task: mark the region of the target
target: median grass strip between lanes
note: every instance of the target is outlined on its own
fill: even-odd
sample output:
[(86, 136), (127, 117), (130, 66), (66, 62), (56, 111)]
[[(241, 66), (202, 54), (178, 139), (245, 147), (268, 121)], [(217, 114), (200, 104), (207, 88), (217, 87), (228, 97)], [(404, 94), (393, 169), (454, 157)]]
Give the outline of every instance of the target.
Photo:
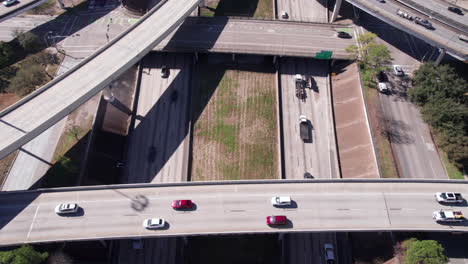
[[(194, 136), (192, 157), (192, 180), (229, 180), (252, 179), (269, 179), (278, 177), (276, 146), (277, 141), (276, 106), (274, 76), (271, 67), (253, 66), (253, 71), (230, 69), (223, 65), (213, 65), (206, 64), (197, 67), (196, 74), (193, 109)], [(260, 72), (254, 72), (255, 68), (259, 68)]]

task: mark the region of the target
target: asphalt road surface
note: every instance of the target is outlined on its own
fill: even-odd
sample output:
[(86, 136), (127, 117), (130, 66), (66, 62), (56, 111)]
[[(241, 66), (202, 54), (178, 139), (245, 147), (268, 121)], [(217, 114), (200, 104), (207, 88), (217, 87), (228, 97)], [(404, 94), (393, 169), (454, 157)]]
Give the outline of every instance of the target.
[[(328, 81), (328, 62), (324, 61), (318, 61), (288, 58), (280, 60), (280, 87), (281, 91), (283, 134), (285, 177), (288, 179), (303, 179), (305, 171), (311, 174), (316, 178), (338, 178), (339, 176), (337, 153), (334, 132), (330, 93), (330, 89)], [(311, 83), (310, 79), (313, 78), (312, 88), (306, 88), (306, 97), (303, 101), (296, 96), (296, 84), (294, 79), (296, 74), (300, 74), (306, 77), (308, 83)], [(312, 139), (305, 142), (300, 138), (299, 119), (300, 115), (305, 115), (309, 121), (309, 135)]]
[(150, 47), (155, 45), (179, 23), (197, 6), (199, 0), (169, 0), (160, 8), (148, 16), (146, 20), (133, 29), (115, 43), (106, 49), (82, 66), (75, 70), (65, 78), (56, 79), (53, 85), (44, 92), (34, 95), (31, 100), (1, 117), (0, 129), (3, 139), (0, 143), (0, 158), (4, 157), (29, 141), (66, 116), (72, 111), (110, 84), (112, 80), (131, 67), (144, 55), (150, 51)]
[[(150, 188), (112, 189), (42, 193), (38, 192), (18, 193), (0, 193), (0, 245), (86, 239), (100, 239), (200, 234), (218, 234), (311, 231), (393, 230), (446, 231), (457, 231), (468, 232), (468, 225), (466, 221), (458, 224), (444, 225), (434, 222), (431, 216), (433, 211), (444, 208), (467, 209), (464, 207), (439, 205), (434, 199), (433, 194), (438, 191), (450, 190), (461, 193), (467, 198), (466, 184), (409, 182), (345, 183), (346, 182), (314, 183), (303, 182), (283, 184), (208, 185)], [(54, 208), (62, 202), (77, 202), (81, 208), (78, 214), (69, 217), (55, 215)], [(143, 219), (158, 217), (166, 219), (167, 223), (164, 229), (155, 231), (145, 230), (142, 226)], [(264, 218), (269, 215), (286, 215), (290, 222), (283, 228), (272, 228), (266, 225)], [(275, 208), (270, 203), (271, 196), (290, 195), (295, 203), (289, 208)], [(170, 206), (173, 199), (192, 199), (195, 204), (193, 210), (174, 211)]]
[[(140, 85), (134, 126), (131, 130), (126, 171), (129, 183), (170, 182), (187, 181), (188, 169), (190, 117), (189, 113), (190, 105), (190, 67), (193, 59), (188, 55), (166, 54), (159, 54), (153, 53), (144, 58)], [(170, 69), (168, 78), (161, 78), (161, 68), (164, 65)]]
[[(426, 17), (426, 16), (410, 9), (396, 1), (392, 0), (386, 0), (384, 4), (376, 1), (352, 0), (347, 0), (348, 2), (362, 6), (374, 13), (379, 15), (379, 18), (388, 20), (400, 28), (417, 37), (434, 44), (433, 45), (446, 48), (461, 56), (466, 56), (468, 53), (468, 45), (457, 37), (461, 33), (441, 23)], [(418, 16), (429, 20), (435, 29), (430, 30), (418, 25), (414, 22), (398, 16), (396, 13), (398, 9), (401, 9), (414, 17)]]
[[(433, 52), (433, 48), (399, 30), (366, 15), (362, 20), (366, 22), (366, 29), (375, 33), (378, 35), (378, 42), (384, 44), (389, 48), (394, 64), (402, 66), (405, 72), (405, 77), (399, 77), (395, 76), (391, 68), (387, 73), (389, 87), (392, 93), (379, 95), (380, 100), (391, 142), (394, 155), (398, 164), (397, 165), (401, 177), (406, 178), (424, 178), (447, 179), (448, 177), (441, 161), (435, 145), (432, 139), (428, 125), (422, 119), (421, 114), (417, 106), (411, 103), (407, 95), (407, 91), (411, 86), (410, 77), (412, 76), (412, 72), (418, 68), (420, 64), (419, 60), (426, 60), (431, 59)], [(388, 67), (392, 68), (393, 64)]]
[[(335, 242), (336, 240), (336, 233), (291, 233), (285, 235), (284, 240), (284, 244), (285, 246), (283, 254), (286, 255), (283, 257), (287, 260), (285, 263), (305, 264), (316, 263), (326, 263), (325, 253), (324, 248), (324, 244), (332, 244), (334, 248), (335, 259), (336, 258), (338, 249)], [(341, 263), (340, 259), (337, 259), (337, 263)]]
[(197, 18), (189, 17), (178, 30), (156, 46), (155, 50), (182, 51), (216, 52), (249, 54), (315, 57), (317, 52), (324, 50), (333, 52), (332, 58), (349, 58), (349, 53), (345, 52), (345, 48), (355, 43), (355, 39), (342, 39), (336, 37), (336, 32), (342, 30), (352, 31), (354, 28), (344, 25), (333, 25), (290, 22), (270, 21), (239, 19), (215, 18)]
[[(309, 22), (327, 23), (328, 21), (327, 9), (328, 1), (326, 0), (316, 0), (312, 1), (308, 0), (298, 0), (294, 1), (288, 0), (276, 0), (277, 4), (277, 15), (278, 19), (283, 20)], [(288, 14), (288, 18), (283, 18), (282, 14), (284, 10)]]

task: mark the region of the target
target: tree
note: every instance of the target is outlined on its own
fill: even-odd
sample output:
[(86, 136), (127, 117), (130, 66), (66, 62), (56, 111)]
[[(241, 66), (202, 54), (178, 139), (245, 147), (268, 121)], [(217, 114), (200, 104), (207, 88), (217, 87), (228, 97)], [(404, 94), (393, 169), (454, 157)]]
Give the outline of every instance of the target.
[(28, 65), (24, 65), (16, 74), (11, 80), (9, 85), (5, 91), (15, 93), (21, 97), (30, 93), (36, 89), (36, 87), (41, 85), (45, 82), (46, 78), (43, 72), (43, 67), (37, 64), (30, 64)]
[(402, 242), (401, 246), (402, 252), (402, 264), (444, 264), (448, 262), (448, 258), (444, 253), (444, 248), (437, 241), (433, 240), (418, 240), (414, 238)]
[(34, 33), (30, 32), (24, 32), (17, 30), (15, 30), (13, 34), (16, 38), (20, 46), (28, 53), (32, 53), (37, 51), (41, 48), (42, 44), (40, 40)]
[(37, 264), (41, 263), (46, 260), (48, 256), (48, 252), (41, 253), (35, 250), (32, 246), (28, 245), (24, 245), (19, 248), (7, 251), (0, 251), (0, 264)]
[(357, 39), (360, 45), (359, 46), (353, 45), (348, 46), (345, 50), (349, 53), (353, 54), (358, 61), (360, 67), (363, 71), (363, 79), (365, 83), (369, 86), (373, 84), (375, 76), (381, 71), (387, 70), (388, 66), (391, 62), (392, 58), (388, 49), (385, 45), (375, 43), (376, 34), (369, 32), (360, 35)]
[(14, 58), (14, 49), (11, 44), (6, 42), (0, 41), (0, 67), (2, 68), (6, 66), (11, 63), (11, 62)]

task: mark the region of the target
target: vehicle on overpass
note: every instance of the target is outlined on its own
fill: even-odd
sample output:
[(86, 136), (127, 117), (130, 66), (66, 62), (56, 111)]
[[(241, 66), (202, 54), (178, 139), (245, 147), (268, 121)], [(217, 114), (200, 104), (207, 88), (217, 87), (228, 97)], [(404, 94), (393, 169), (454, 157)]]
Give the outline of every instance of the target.
[(6, 0), (2, 2), (3, 5), (7, 7), (12, 5), (16, 3), (18, 1), (16, 0)]
[(276, 196), (271, 198), (271, 204), (274, 206), (290, 206), (291, 204), (291, 198), (288, 196)]
[(165, 220), (160, 218), (154, 218), (150, 219), (145, 219), (143, 222), (143, 227), (147, 229), (156, 229), (163, 228), (165, 225)]
[(343, 31), (338, 31), (337, 33), (337, 37), (341, 38), (350, 39), (353, 37), (348, 33)]
[(64, 204), (60, 204), (56, 206), (55, 211), (56, 213), (60, 215), (65, 214), (73, 214), (78, 212), (79, 206), (75, 203), (66, 203)]
[(451, 6), (450, 5), (447, 9), (450, 11), (459, 15), (463, 15), (463, 13), (461, 9), (457, 7)]
[(278, 216), (267, 216), (266, 219), (266, 223), (271, 226), (277, 226), (286, 225), (287, 221), (287, 217), (282, 215)]
[(174, 200), (172, 203), (172, 208), (175, 209), (189, 209), (193, 206), (193, 202), (190, 200)]
[(447, 222), (461, 222), (465, 220), (465, 219), (461, 211), (460, 210), (456, 210), (449, 209), (445, 210), (435, 211), (433, 213), (433, 219), (437, 222), (442, 222), (440, 223)]
[(305, 142), (307, 142), (310, 140), (309, 129), (309, 122), (306, 116), (305, 115), (301, 115), (299, 119), (300, 119), (300, 125), (299, 123), (300, 129), (300, 135), (301, 139)]
[(439, 192), (435, 194), (435, 197), (438, 202), (447, 203), (459, 203), (464, 202), (464, 198), (462, 197), (461, 193), (449, 192)]
[(413, 16), (409, 15), (408, 13), (404, 11), (399, 9), (398, 11), (397, 9), (397, 15), (399, 15), (399, 16), (409, 20), (411, 21), (413, 20)]
[(424, 19), (419, 17), (415, 17), (414, 19), (415, 23), (424, 27), (427, 29), (433, 29), (433, 27), (431, 23), (426, 19)]
[(306, 90), (305, 92), (306, 82), (303, 76), (299, 74), (297, 74), (295, 75), (296, 93), (296, 97), (301, 100), (305, 100), (306, 96)]

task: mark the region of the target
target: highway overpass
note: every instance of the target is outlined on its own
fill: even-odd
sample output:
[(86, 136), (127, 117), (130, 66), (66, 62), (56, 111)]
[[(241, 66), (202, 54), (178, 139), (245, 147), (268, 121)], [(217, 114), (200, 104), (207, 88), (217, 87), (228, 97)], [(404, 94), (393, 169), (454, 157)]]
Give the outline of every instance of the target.
[[(286, 56), (312, 58), (322, 58), (322, 54), (328, 53), (331, 59), (351, 59), (350, 53), (345, 52), (345, 48), (356, 43), (354, 26), (346, 25), (292, 22), (286, 21), (238, 19), (221, 17), (217, 18), (189, 17), (184, 22), (179, 29), (157, 45), (154, 50), (159, 51), (172, 51), (232, 53), (247, 54)], [(353, 35), (353, 39), (343, 39), (336, 36), (337, 31), (346, 31)]]
[(0, 133), (2, 137), (0, 144), (0, 159), (26, 143), (66, 116), (112, 82), (149, 52), (171, 32), (177, 28), (182, 22), (197, 6), (201, 0), (163, 0), (139, 21), (118, 37), (72, 69), (47, 84), (34, 93), (8, 108), (0, 113)]
[(46, 2), (46, 0), (21, 0), (12, 5), (7, 7), (3, 5), (0, 5), (0, 22), (1, 22), (10, 18), (16, 16), (33, 8)]
[[(458, 224), (446, 225), (436, 223), (432, 218), (432, 211), (453, 208), (468, 211), (466, 203), (459, 206), (448, 206), (437, 203), (434, 199), (434, 193), (442, 191), (457, 191), (468, 197), (468, 181), (443, 181), (427, 180), (417, 181), (381, 179), (377, 180), (288, 180), (221, 182), (202, 182), (163, 184), (141, 184), (131, 185), (82, 187), (28, 191), (0, 192), (0, 246), (43, 242), (85, 240), (216, 234), (262, 233), (286, 232), (365, 231), (421, 231), (468, 232), (468, 225), (466, 221)], [(54, 209), (59, 203), (76, 202), (81, 208), (77, 215), (65, 217), (55, 214)], [(168, 223), (164, 229), (150, 231), (142, 227), (143, 219), (156, 218), (165, 218)], [(285, 228), (273, 228), (266, 225), (265, 218), (269, 215), (286, 215), (289, 221)], [(274, 208), (270, 202), (271, 196), (289, 195), (295, 203), (290, 208)], [(193, 210), (175, 211), (170, 206), (173, 199), (193, 199), (195, 206)]]
[[(345, 0), (362, 10), (397, 28), (417, 37), (434, 46), (446, 50), (449, 54), (458, 59), (464, 61), (468, 61), (468, 44), (459, 39), (458, 35), (463, 34), (467, 34), (468, 32), (461, 31), (459, 26), (450, 26), (447, 20), (443, 21), (430, 18), (419, 11), (415, 8), (409, 6), (410, 2), (416, 1), (404, 0), (386, 0), (384, 4), (377, 1), (361, 0)], [(413, 16), (418, 16), (429, 20), (435, 28), (433, 30), (429, 30), (417, 24), (413, 21), (400, 17), (396, 12), (400, 9)]]

